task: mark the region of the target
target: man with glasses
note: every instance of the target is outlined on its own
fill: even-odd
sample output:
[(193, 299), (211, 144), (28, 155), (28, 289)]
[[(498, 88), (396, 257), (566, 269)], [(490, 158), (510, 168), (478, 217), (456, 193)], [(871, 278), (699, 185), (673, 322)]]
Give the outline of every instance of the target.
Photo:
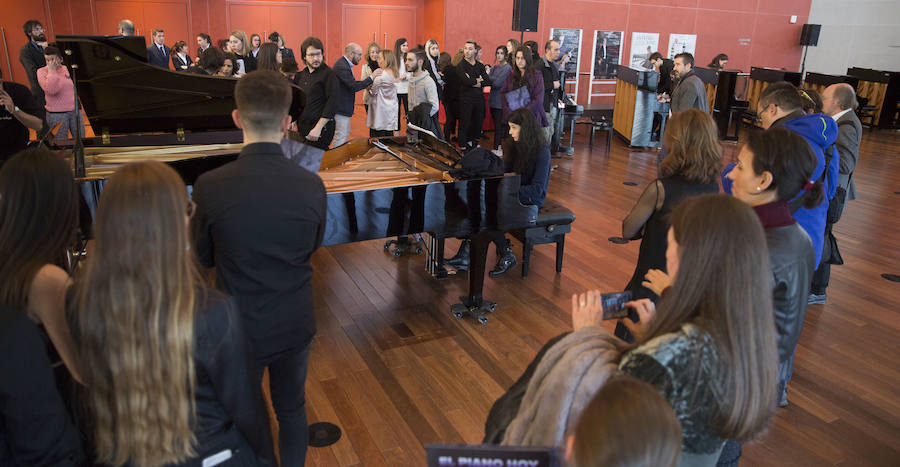
[(377, 69), (370, 76), (363, 80), (357, 81), (353, 74), (353, 66), (358, 64), (362, 58), (362, 47), (355, 43), (349, 43), (345, 48), (345, 54), (335, 62), (333, 69), (334, 76), (332, 93), (335, 104), (335, 113), (334, 117), (335, 127), (335, 133), (333, 142), (335, 147), (340, 145), (348, 140), (350, 132), (350, 119), (353, 115), (354, 107), (355, 93), (372, 85), (374, 79), (382, 74), (383, 70)]
[(298, 133), (305, 137), (310, 145), (327, 150), (334, 136), (335, 130), (334, 122), (335, 110), (335, 101), (332, 90), (334, 86), (331, 82), (333, 75), (331, 68), (324, 63), (324, 47), (320, 39), (316, 37), (308, 37), (301, 43), (301, 58), (307, 66), (295, 75), (294, 83), (300, 87), (306, 96), (306, 104), (297, 122)]
[(38, 82), (37, 75), (37, 69), (41, 68), (46, 66), (43, 50), (47, 45), (47, 40), (45, 34), (45, 30), (40, 22), (36, 20), (27, 20), (23, 26), (24, 32), (29, 41), (21, 48), (20, 53), (19, 60), (25, 70), (28, 77), (30, 88), (32, 93), (41, 107), (45, 105), (44, 93)]

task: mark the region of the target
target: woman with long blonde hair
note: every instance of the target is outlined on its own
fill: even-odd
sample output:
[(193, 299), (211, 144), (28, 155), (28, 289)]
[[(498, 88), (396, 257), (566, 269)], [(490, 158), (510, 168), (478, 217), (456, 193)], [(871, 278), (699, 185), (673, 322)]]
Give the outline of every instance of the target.
[(381, 136), (392, 136), (394, 131), (398, 130), (399, 103), (397, 89), (397, 83), (400, 78), (396, 56), (391, 50), (383, 49), (380, 54), (378, 60), (379, 67), (383, 70), (382, 75), (375, 79), (368, 91), (370, 95), (368, 102), (369, 106), (369, 111), (367, 115), (367, 125), (370, 129), (370, 136), (374, 137)]
[(273, 462), (272, 442), (255, 366), (233, 300), (202, 286), (189, 245), (188, 222), (193, 210), (181, 178), (169, 167), (156, 161), (125, 165), (109, 179), (102, 194), (95, 222), (95, 250), (69, 301), (69, 323), (83, 363), (85, 388), (83, 396), (97, 461), (102, 464), (152, 466), (168, 464), (196, 464), (212, 456), (236, 458), (242, 466)]
[(237, 62), (235, 65), (236, 74), (241, 75), (248, 73), (256, 69), (256, 60), (251, 54), (252, 49), (246, 33), (241, 30), (235, 30), (231, 32), (228, 40), (231, 52), (237, 55)]

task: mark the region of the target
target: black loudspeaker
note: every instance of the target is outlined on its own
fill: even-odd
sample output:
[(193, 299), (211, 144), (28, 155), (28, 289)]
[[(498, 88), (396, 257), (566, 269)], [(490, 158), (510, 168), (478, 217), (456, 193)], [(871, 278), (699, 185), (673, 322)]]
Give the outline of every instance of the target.
[(821, 25), (817, 24), (804, 24), (802, 28), (800, 43), (801, 46), (817, 46), (817, 44), (821, 28)]
[(512, 30), (516, 31), (531, 32), (537, 31), (538, 17), (538, 0), (514, 0), (513, 7), (512, 26)]

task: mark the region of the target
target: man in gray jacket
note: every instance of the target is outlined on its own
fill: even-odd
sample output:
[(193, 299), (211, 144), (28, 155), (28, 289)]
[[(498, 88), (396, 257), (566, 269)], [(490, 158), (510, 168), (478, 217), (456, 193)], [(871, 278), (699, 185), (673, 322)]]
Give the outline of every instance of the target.
[(678, 83), (674, 89), (671, 96), (671, 113), (674, 114), (692, 108), (696, 108), (704, 112), (709, 112), (709, 107), (705, 87), (702, 81), (693, 71), (694, 59), (690, 53), (682, 53), (675, 56), (674, 61), (674, 73)]
[(830, 202), (825, 232), (825, 252), (830, 252), (830, 258), (824, 253), (818, 268), (813, 277), (808, 304), (824, 304), (826, 300), (826, 290), (830, 277), (830, 265), (840, 257), (832, 232), (833, 225), (840, 217), (846, 202), (857, 198), (856, 188), (852, 178), (858, 159), (862, 132), (862, 125), (854, 111), (858, 105), (855, 92), (851, 85), (844, 83), (829, 85), (822, 94), (823, 113), (832, 117), (838, 125), (838, 137), (835, 144), (840, 156), (837, 193)]
[[(429, 117), (436, 121), (439, 107), (437, 89), (434, 81), (423, 67), (427, 59), (424, 51), (420, 50), (414, 50), (406, 53), (404, 65), (409, 76), (409, 89), (408, 96), (410, 113), (420, 104), (427, 103), (431, 105), (429, 113)], [(418, 126), (423, 127), (422, 125), (411, 120), (412, 123)]]

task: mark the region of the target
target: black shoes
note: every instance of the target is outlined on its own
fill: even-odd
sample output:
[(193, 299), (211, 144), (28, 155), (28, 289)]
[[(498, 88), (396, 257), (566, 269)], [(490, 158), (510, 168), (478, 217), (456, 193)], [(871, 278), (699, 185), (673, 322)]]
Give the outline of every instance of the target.
[(502, 249), (498, 248), (497, 254), (498, 260), (495, 268), (490, 271), (489, 274), (492, 278), (498, 277), (517, 265), (518, 264), (509, 239), (505, 239), (505, 245)]
[(445, 264), (449, 265), (460, 271), (467, 271), (469, 264), (470, 241), (467, 239), (463, 239), (457, 252), (452, 258), (444, 260)]

